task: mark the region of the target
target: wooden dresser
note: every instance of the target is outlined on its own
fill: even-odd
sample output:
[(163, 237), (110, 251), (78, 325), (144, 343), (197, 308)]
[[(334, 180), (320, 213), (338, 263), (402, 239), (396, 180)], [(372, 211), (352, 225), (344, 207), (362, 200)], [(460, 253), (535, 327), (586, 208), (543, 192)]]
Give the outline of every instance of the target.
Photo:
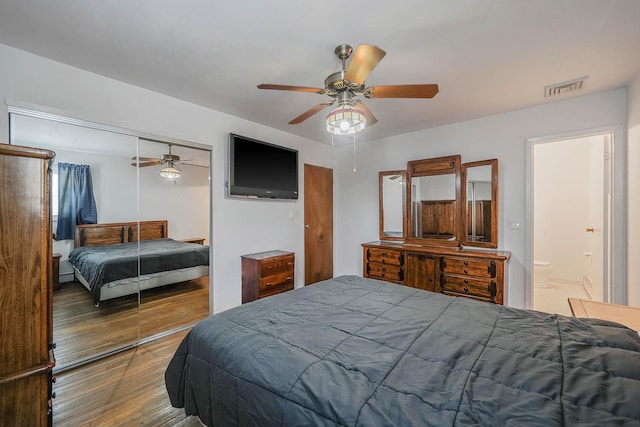
[(387, 281), (434, 292), (438, 292), (454, 296), (461, 296), (498, 304), (504, 304), (504, 292), (506, 277), (506, 265), (511, 253), (505, 251), (475, 250), (412, 245), (387, 242), (363, 243), (363, 276)]
[(43, 426), (52, 424), (52, 408), (51, 371), (55, 363), (52, 339), (52, 239), (50, 203), (50, 163), (55, 154), (51, 151), (0, 144), (0, 281), (0, 420), (3, 426)]
[(294, 276), (295, 266), (294, 253), (277, 250), (251, 254), (242, 256), (242, 303), (247, 303), (262, 298), (294, 289)]

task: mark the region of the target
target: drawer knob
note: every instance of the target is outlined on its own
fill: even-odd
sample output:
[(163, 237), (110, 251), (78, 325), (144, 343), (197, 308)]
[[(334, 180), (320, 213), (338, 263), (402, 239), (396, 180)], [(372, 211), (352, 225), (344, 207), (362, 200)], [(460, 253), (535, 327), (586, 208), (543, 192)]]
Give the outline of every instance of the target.
[(269, 287), (273, 285), (272, 283), (266, 283), (266, 286)]
[(469, 292), (469, 288), (468, 287), (464, 287), (463, 289), (465, 292)]
[(463, 270), (464, 274), (468, 274), (468, 270), (466, 269)]
[(463, 282), (466, 284), (468, 284), (468, 280), (466, 279), (465, 278)]
[(286, 280), (288, 282), (292, 280), (292, 278), (291, 277), (287, 277)]
[(468, 266), (468, 261), (465, 260), (463, 263), (465, 266)]

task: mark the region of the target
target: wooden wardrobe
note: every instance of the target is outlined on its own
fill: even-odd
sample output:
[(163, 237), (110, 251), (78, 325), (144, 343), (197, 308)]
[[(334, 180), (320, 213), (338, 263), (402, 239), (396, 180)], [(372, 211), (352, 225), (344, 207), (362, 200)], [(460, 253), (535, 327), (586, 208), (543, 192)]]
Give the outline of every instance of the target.
[(55, 155), (52, 151), (0, 144), (0, 425), (23, 426), (43, 426), (52, 424), (52, 369), (55, 364), (52, 337), (52, 239), (50, 203), (50, 165)]

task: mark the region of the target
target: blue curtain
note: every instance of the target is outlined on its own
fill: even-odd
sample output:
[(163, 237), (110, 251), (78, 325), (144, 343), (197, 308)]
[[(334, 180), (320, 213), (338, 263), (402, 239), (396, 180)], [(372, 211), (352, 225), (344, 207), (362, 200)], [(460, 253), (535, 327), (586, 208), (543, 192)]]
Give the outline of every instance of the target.
[(65, 163), (58, 163), (58, 193), (59, 197), (58, 218), (56, 235), (56, 240), (74, 239), (75, 230), (76, 224), (93, 224), (97, 223), (97, 212), (93, 189), (90, 166)]

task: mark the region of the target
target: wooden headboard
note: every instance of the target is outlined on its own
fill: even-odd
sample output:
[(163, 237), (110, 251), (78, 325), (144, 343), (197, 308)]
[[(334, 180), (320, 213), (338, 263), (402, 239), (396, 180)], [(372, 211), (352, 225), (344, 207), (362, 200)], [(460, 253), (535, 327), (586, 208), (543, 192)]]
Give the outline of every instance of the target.
[(154, 221), (127, 222), (119, 223), (91, 224), (76, 225), (74, 243), (74, 247), (89, 246), (101, 246), (138, 241), (138, 225), (140, 240), (149, 240), (168, 237), (168, 220), (156, 220)]

